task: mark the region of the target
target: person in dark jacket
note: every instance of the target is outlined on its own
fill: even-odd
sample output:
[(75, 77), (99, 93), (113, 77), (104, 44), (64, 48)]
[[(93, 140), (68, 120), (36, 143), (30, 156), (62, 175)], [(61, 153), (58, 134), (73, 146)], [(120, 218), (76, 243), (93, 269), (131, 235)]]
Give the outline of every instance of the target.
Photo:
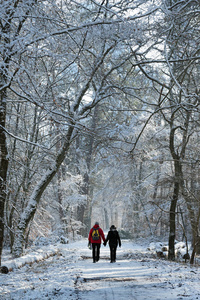
[(104, 245), (105, 247), (107, 243), (109, 240), (110, 253), (110, 257), (111, 261), (109, 262), (113, 263), (116, 262), (116, 254), (117, 246), (121, 247), (121, 240), (118, 232), (115, 226), (113, 225), (112, 225), (104, 243)]
[(105, 243), (105, 238), (103, 230), (99, 227), (99, 222), (96, 222), (94, 226), (90, 229), (88, 240), (88, 245), (89, 247), (92, 243), (92, 249), (93, 263), (95, 263), (99, 261), (100, 255), (100, 249), (102, 238)]

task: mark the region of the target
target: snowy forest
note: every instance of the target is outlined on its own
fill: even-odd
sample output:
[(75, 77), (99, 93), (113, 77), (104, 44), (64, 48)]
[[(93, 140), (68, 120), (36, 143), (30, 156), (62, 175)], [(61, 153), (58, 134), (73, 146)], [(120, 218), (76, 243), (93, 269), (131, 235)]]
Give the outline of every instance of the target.
[(175, 260), (175, 241), (192, 242), (191, 264), (199, 247), (200, 195), (200, 120), (200, 3), (196, 0), (22, 0), (1, 0), (0, 5), (0, 224), (0, 265), (3, 247), (9, 247), (13, 257), (19, 257), (36, 238), (54, 234), (74, 238), (78, 235), (85, 237), (96, 220), (105, 231), (114, 223), (122, 236), (133, 239), (149, 237), (166, 237), (169, 246), (168, 259)]

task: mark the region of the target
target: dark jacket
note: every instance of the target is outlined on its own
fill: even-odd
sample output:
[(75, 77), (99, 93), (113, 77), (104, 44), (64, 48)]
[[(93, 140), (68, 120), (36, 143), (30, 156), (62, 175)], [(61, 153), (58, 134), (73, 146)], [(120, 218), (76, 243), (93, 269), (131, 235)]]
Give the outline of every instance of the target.
[[(99, 226), (100, 225), (95, 224), (91, 229), (89, 233), (89, 238), (88, 236), (89, 243), (96, 243), (101, 244), (101, 240), (102, 238), (104, 242), (105, 241), (105, 237), (103, 231)], [(93, 228), (96, 228), (94, 229), (98, 228), (100, 236), (99, 240), (93, 240), (92, 237)]]
[(109, 232), (108, 233), (108, 234), (104, 243), (105, 246), (106, 244), (109, 240), (109, 246), (112, 246), (117, 247), (119, 245), (120, 248), (121, 246), (121, 242), (119, 234), (117, 230), (115, 229), (117, 228), (111, 228)]

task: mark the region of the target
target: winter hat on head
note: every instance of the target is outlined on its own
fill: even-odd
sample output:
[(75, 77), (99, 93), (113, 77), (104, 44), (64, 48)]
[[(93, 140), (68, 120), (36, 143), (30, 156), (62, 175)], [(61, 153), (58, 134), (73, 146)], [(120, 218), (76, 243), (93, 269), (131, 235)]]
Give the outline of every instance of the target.
[(111, 229), (115, 229), (117, 228), (113, 225), (111, 225), (110, 229), (113, 230)]
[(95, 222), (95, 225), (99, 225), (99, 222)]

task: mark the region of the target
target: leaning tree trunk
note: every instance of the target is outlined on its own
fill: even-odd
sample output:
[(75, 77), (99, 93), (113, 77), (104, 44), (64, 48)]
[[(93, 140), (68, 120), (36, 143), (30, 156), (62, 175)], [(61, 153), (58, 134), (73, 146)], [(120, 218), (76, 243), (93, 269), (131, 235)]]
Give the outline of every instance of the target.
[(70, 126), (64, 143), (63, 146), (58, 154), (54, 165), (50, 168), (49, 168), (41, 179), (36, 186), (30, 198), (27, 206), (21, 216), (17, 226), (16, 233), (13, 250), (13, 254), (16, 258), (22, 255), (25, 242), (25, 234), (27, 229), (30, 222), (33, 218), (35, 214), (38, 205), (40, 201), (42, 195), (45, 190), (55, 175), (57, 173), (60, 166), (64, 160), (67, 152), (69, 148), (73, 132), (74, 126)]

